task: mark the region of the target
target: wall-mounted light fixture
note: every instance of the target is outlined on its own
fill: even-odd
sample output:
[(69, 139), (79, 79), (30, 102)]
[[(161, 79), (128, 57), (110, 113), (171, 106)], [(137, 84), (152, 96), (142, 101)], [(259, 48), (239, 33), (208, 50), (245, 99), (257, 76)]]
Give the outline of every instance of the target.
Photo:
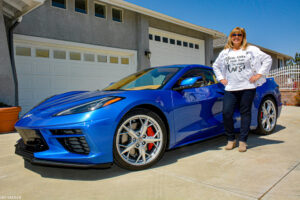
[(145, 50), (145, 57), (146, 55), (149, 60), (151, 58), (151, 54), (150, 50)]

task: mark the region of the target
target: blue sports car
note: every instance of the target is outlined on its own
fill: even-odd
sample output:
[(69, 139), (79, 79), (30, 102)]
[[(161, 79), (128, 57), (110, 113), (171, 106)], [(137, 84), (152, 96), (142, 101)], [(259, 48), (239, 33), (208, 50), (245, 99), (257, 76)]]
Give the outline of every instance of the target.
[[(222, 101), (224, 93), (224, 86), (217, 81), (211, 67), (199, 65), (173, 65), (146, 69), (131, 75), (113, 84), (102, 90), (92, 91), (74, 91), (53, 96), (45, 100), (28, 112), (14, 125), (21, 136), (16, 145), (16, 153), (34, 164), (89, 168), (90, 167), (109, 167), (113, 162), (126, 169), (137, 170), (148, 168), (161, 159), (166, 149), (170, 149), (216, 136), (224, 133), (222, 114)], [(251, 129), (262, 134), (270, 134), (274, 129), (282, 108), (281, 97), (278, 86), (273, 79), (267, 79), (267, 82), (258, 88), (252, 108), (252, 116)], [(240, 116), (238, 108), (234, 114), (235, 126), (237, 132), (240, 125)]]

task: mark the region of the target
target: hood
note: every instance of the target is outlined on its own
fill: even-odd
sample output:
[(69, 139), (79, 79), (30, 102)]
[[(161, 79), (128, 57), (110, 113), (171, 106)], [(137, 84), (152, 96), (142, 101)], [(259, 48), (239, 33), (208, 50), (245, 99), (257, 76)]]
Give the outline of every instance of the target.
[(57, 95), (56, 95), (47, 99), (43, 102), (32, 109), (29, 113), (33, 114), (42, 113), (53, 113), (59, 112), (72, 107), (86, 103), (92, 101), (108, 96), (118, 96), (125, 92), (123, 91), (74, 91), (72, 92), (65, 93)]

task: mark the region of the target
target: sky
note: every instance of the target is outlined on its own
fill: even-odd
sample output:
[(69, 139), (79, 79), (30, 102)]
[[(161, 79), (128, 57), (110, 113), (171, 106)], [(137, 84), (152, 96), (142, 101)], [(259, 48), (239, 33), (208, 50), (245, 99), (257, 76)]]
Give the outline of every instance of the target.
[(197, 25), (216, 30), (228, 35), (233, 28), (238, 26), (245, 28), (247, 35), (247, 41), (254, 44), (294, 57), (296, 52), (300, 52), (300, 0), (124, 0), (126, 1), (167, 15)]

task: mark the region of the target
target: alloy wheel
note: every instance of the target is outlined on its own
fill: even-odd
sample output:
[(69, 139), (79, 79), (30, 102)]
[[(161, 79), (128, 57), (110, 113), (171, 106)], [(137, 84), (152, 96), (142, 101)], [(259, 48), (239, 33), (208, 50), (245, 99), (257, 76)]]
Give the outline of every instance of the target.
[(153, 118), (147, 115), (134, 115), (122, 123), (119, 127), (116, 137), (116, 142), (117, 152), (124, 161), (130, 165), (136, 166), (140, 166), (145, 165), (156, 159), (160, 154), (162, 150), (163, 146), (163, 135), (162, 130), (158, 122)]
[(276, 109), (274, 104), (273, 101), (269, 100), (265, 100), (262, 106), (261, 115), (261, 124), (263, 129), (268, 132), (272, 130), (275, 127), (276, 123), (276, 117), (277, 117), (276, 113)]

